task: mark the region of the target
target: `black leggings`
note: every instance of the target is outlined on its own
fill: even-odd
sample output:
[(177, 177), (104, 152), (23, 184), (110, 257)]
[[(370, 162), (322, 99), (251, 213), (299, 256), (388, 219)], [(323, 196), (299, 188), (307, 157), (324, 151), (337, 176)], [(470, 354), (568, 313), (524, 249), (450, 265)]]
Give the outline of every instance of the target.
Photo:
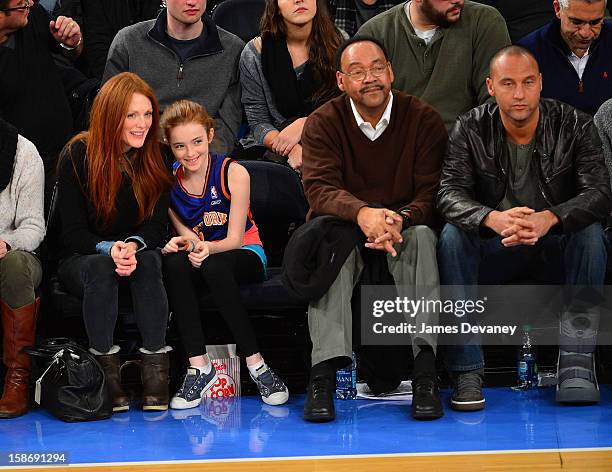
[(209, 291), (217, 308), (228, 325), (240, 350), (245, 357), (259, 352), (255, 335), (248, 316), (240, 297), (239, 284), (257, 282), (263, 280), (264, 272), (261, 260), (252, 250), (236, 249), (210, 255), (205, 259), (199, 269), (194, 268), (189, 261), (185, 250), (163, 256), (164, 278), (171, 309), (176, 319), (180, 335), (188, 357), (195, 357), (206, 353), (204, 336), (199, 307), (198, 296), (204, 284), (204, 289)]

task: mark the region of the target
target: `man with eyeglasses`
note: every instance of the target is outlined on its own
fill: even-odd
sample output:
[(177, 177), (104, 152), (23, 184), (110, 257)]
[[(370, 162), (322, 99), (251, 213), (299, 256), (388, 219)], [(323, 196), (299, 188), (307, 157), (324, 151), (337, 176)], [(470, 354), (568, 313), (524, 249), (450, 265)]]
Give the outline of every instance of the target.
[(527, 36), (517, 43), (531, 51), (538, 61), (543, 79), (542, 96), (557, 99), (573, 106), (593, 116), (604, 101), (612, 97), (612, 21), (604, 20), (606, 0), (553, 0), (556, 17), (551, 22)]
[(73, 123), (71, 111), (64, 85), (69, 79), (56, 65), (52, 53), (63, 53), (68, 59), (75, 60), (82, 51), (82, 37), (79, 25), (70, 17), (60, 16), (51, 21), (44, 9), (30, 0), (0, 0), (0, 116), (17, 128), (20, 134), (34, 143), (43, 160), (47, 174), (47, 195), (54, 180), (52, 176), (58, 155), (66, 142), (71, 136)]
[[(395, 286), (399, 294), (418, 292), (418, 286), (438, 287), (438, 275), (435, 252), (436, 237), (431, 228), (435, 221), (434, 200), (447, 141), (447, 133), (440, 115), (432, 108), (414, 97), (390, 88), (394, 74), (384, 47), (376, 39), (357, 36), (341, 45), (337, 54), (337, 84), (343, 95), (324, 104), (309, 116), (302, 134), (304, 190), (310, 206), (310, 227), (314, 227), (322, 214), (332, 216), (355, 231), (357, 242), (349, 246), (344, 261), (329, 262), (340, 270), (323, 296), (310, 302), (308, 313), (310, 334), (313, 346), (311, 375), (304, 410), (304, 419), (316, 422), (329, 421), (335, 418), (333, 399), (335, 370), (351, 363), (353, 314), (350, 299), (357, 284), (365, 284), (364, 277), (372, 284), (372, 272), (378, 284)], [(415, 356), (413, 390), (412, 417), (421, 420), (435, 419), (444, 415), (438, 391), (435, 365), (436, 336), (416, 333), (404, 335)], [(378, 394), (396, 388), (401, 378), (393, 377), (393, 371), (406, 360), (389, 355), (380, 367), (371, 366), (368, 384)], [(430, 313), (416, 316), (417, 325), (436, 323), (438, 314)], [(381, 381), (381, 368), (389, 374)]]

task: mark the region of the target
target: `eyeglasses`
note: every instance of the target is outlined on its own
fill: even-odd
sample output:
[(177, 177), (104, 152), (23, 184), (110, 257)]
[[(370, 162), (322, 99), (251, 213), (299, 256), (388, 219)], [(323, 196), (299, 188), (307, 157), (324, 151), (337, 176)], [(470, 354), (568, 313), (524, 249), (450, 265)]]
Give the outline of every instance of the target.
[(340, 71), (340, 73), (347, 76), (352, 80), (359, 82), (364, 81), (369, 72), (373, 77), (381, 77), (387, 70), (389, 64), (388, 62), (383, 65), (376, 65), (370, 68), (366, 69), (356, 69), (351, 72), (347, 73)]
[(11, 8), (1, 9), (0, 11), (4, 12), (19, 11), (24, 11), (30, 9), (33, 4), (33, 0), (26, 0), (20, 4), (20, 6)]

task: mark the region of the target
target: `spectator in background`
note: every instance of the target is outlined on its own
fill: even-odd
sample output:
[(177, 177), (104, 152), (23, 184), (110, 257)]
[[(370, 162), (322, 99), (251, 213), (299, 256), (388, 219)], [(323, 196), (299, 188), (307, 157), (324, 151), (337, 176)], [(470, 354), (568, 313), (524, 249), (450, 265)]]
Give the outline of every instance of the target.
[(114, 37), (123, 28), (147, 20), (155, 18), (160, 10), (160, 0), (81, 0), (83, 13), (83, 29), (85, 37), (85, 47), (84, 54), (91, 75), (101, 79), (103, 74), (109, 49)]
[(389, 52), (395, 75), (394, 87), (406, 93), (415, 95), (439, 111), (448, 129), (453, 125), (458, 115), (486, 101), (489, 96), (485, 84), (490, 58), (501, 48), (511, 43), (501, 14), (491, 7), (463, 0), (412, 0), (395, 7), (373, 18), (360, 28), (358, 34), (371, 35), (382, 42)]
[(64, 88), (64, 83), (69, 77), (62, 76), (52, 57), (52, 52), (59, 52), (74, 60), (81, 52), (83, 47), (80, 26), (69, 17), (60, 16), (55, 20), (50, 21), (44, 9), (30, 0), (0, 0), (0, 116), (17, 128), (18, 132), (33, 143), (42, 157), (47, 174), (47, 197), (55, 179), (53, 177), (58, 154), (71, 135), (73, 124), (70, 106)]
[(552, 0), (474, 0), (478, 3), (489, 5), (497, 9), (505, 19), (512, 43), (516, 43), (523, 37), (539, 28), (553, 19), (555, 15)]
[(543, 79), (542, 96), (559, 100), (569, 104), (591, 115), (595, 114), (604, 101), (612, 97), (612, 21), (604, 20), (606, 0), (554, 0), (553, 4), (557, 18), (524, 38), (518, 43), (528, 49), (537, 59)]
[(303, 126), (308, 116), (315, 108), (338, 94), (335, 78), (334, 63), (335, 53), (343, 38), (330, 19), (325, 0), (267, 0), (261, 23), (261, 36), (250, 41), (243, 50), (240, 61), (241, 84), (243, 91), (242, 100), (252, 134), (242, 142), (244, 146), (254, 145), (263, 146), (276, 155), (284, 158), (293, 169), (299, 171), (302, 163), (302, 148), (300, 143)]
[(234, 148), (242, 118), (238, 64), (244, 44), (238, 37), (216, 26), (210, 17), (205, 14), (206, 0), (167, 0), (157, 19), (143, 22), (121, 29), (111, 44), (103, 77), (103, 83), (119, 72), (129, 71), (140, 75), (154, 90), (162, 110), (178, 99), (189, 99), (202, 105), (215, 118), (216, 128), (215, 138), (211, 146), (218, 153), (229, 154)]
[(78, 134), (68, 143), (60, 160), (58, 172), (58, 207), (62, 228), (63, 248), (57, 274), (67, 290), (82, 299), (82, 310), (91, 352), (96, 355), (104, 370), (114, 411), (129, 410), (129, 399), (121, 388), (119, 361), (119, 347), (113, 344), (113, 336), (118, 313), (118, 292), (120, 284), (128, 286), (132, 297), (135, 319), (142, 338), (143, 410), (164, 410), (168, 408), (168, 347), (164, 344), (168, 317), (168, 304), (162, 280), (162, 260), (157, 248), (163, 246), (167, 231), (168, 191), (171, 185), (171, 178), (164, 165), (158, 142), (158, 106), (151, 88), (135, 74), (122, 73), (109, 80), (101, 89), (94, 101), (89, 131)]
[(0, 401), (0, 418), (12, 418), (27, 412), (30, 371), (30, 358), (22, 349), (35, 344), (35, 331), (39, 300), (35, 294), (35, 288), (40, 284), (42, 276), (42, 265), (34, 253), (44, 238), (43, 198), (44, 176), (43, 163), (34, 145), (18, 133), (15, 127), (0, 118), (0, 301), (3, 337), (3, 361), (7, 369), (2, 397)]
[(401, 0), (329, 0), (330, 12), (336, 27), (343, 31), (351, 38), (363, 24), (375, 16), (391, 8), (401, 2)]

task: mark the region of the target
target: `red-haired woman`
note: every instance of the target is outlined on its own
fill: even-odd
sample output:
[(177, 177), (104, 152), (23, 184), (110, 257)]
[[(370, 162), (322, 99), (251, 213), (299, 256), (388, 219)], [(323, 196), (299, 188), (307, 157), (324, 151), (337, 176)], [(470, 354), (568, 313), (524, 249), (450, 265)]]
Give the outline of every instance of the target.
[(159, 148), (157, 132), (159, 124), (158, 105), (152, 89), (134, 73), (121, 73), (110, 80), (102, 87), (93, 104), (89, 130), (74, 137), (66, 146), (58, 168), (58, 202), (64, 250), (57, 272), (65, 288), (83, 299), (82, 309), (91, 352), (95, 354), (104, 369), (115, 411), (129, 410), (129, 399), (121, 388), (119, 369), (119, 347), (113, 344), (113, 334), (118, 313), (118, 293), (120, 285), (125, 284), (131, 292), (136, 322), (143, 341), (142, 354), (143, 410), (165, 410), (168, 406), (168, 348), (165, 343), (168, 306), (162, 279), (161, 256), (157, 248), (163, 246), (167, 229), (168, 193), (172, 180), (164, 165)]

